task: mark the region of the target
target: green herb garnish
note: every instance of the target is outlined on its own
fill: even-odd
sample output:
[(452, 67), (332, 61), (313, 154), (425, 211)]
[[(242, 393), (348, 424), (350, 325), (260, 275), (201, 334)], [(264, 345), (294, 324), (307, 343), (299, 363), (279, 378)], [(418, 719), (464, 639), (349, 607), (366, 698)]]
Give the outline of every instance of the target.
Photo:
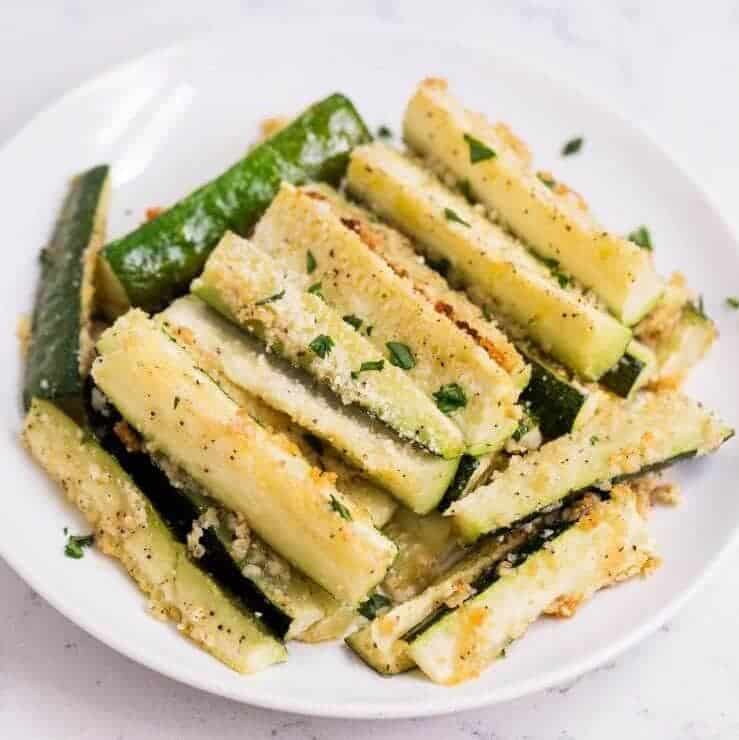
[(285, 294), (285, 289), (279, 292), (258, 301), (254, 304), (257, 306), (265, 305), (283, 298)]
[(590, 442), (591, 446), (592, 446), (596, 445), (599, 441), (599, 437), (594, 435), (590, 437)]
[(362, 327), (363, 320), (356, 316), (352, 314), (353, 315), (346, 315), (342, 317), (345, 322), (353, 327), (357, 332)]
[(375, 592), (357, 607), (358, 612), (367, 619), (371, 620), (375, 618), (380, 610), (385, 607), (390, 606), (391, 602), (387, 597), (382, 594)]
[(368, 325), (366, 328), (365, 333), (366, 331), (366, 336), (369, 337), (371, 336), (374, 326), (372, 325)]
[(731, 296), (733, 297), (728, 297), (726, 298), (726, 302), (727, 306), (734, 310), (739, 309), (739, 298), (735, 297)]
[(347, 508), (331, 493), (330, 499), (330, 503), (331, 509), (340, 515), (344, 519), (348, 521), (352, 520), (351, 514)]
[(437, 407), (444, 413), (450, 413), (467, 405), (467, 397), (462, 387), (456, 383), (449, 383), (441, 387), (437, 392), (433, 393), (433, 398), (435, 399)]
[(84, 556), (83, 548), (92, 546), (94, 543), (94, 537), (93, 533), (88, 535), (69, 535), (64, 551), (66, 556), (75, 559), (80, 559)]
[(475, 164), (482, 161), (494, 158), (497, 156), (495, 151), (474, 137), (465, 133), (464, 136), (464, 140), (468, 143), (469, 151), (470, 163)]
[(310, 274), (314, 272), (317, 266), (317, 262), (311, 250), (307, 250), (306, 257), (306, 263), (307, 273)]
[(571, 277), (559, 269), (560, 262), (554, 258), (542, 257), (540, 259), (549, 269), (551, 274), (558, 282), (561, 288), (566, 288), (572, 281)]
[(581, 150), (583, 143), (583, 137), (577, 137), (571, 139), (566, 142), (562, 148), (561, 153), (562, 156), (569, 156), (577, 153)]
[(444, 214), (445, 218), (449, 221), (460, 224), (467, 227), (470, 227), (470, 224), (462, 219), (456, 212), (449, 208), (444, 208)]
[(650, 233), (647, 227), (642, 225), (627, 235), (627, 238), (634, 243), (643, 249), (649, 251), (653, 251), (653, 246)]
[(388, 139), (393, 137), (393, 132), (388, 126), (384, 125), (380, 125), (377, 130), (377, 136), (380, 138)]
[(556, 180), (546, 174), (542, 172), (537, 172), (537, 178), (545, 185), (550, 189), (554, 188), (556, 184)]
[(315, 339), (310, 342), (309, 346), (312, 351), (322, 359), (326, 357), (331, 351), (334, 345), (334, 341), (330, 336), (324, 335), (318, 335)]
[(394, 341), (386, 342), (386, 346), (390, 354), (390, 363), (405, 370), (412, 369), (416, 364), (415, 359), (410, 349), (406, 344)]
[(380, 359), (375, 361), (366, 361), (362, 363), (359, 370), (350, 372), (353, 379), (357, 379), (362, 372), (371, 371), (379, 371), (383, 370), (384, 366), (384, 360)]
[(707, 319), (708, 317), (705, 311), (703, 295), (700, 295), (697, 304), (691, 302), (690, 304), (689, 304), (697, 315), (702, 318)]
[(311, 294), (316, 295), (320, 298), (325, 300), (323, 295), (321, 291), (322, 291), (322, 282), (316, 282), (307, 288), (307, 292)]
[(482, 312), (483, 316), (488, 322), (492, 322), (493, 318), (493, 316), (490, 308), (487, 304), (483, 304), (482, 308)]

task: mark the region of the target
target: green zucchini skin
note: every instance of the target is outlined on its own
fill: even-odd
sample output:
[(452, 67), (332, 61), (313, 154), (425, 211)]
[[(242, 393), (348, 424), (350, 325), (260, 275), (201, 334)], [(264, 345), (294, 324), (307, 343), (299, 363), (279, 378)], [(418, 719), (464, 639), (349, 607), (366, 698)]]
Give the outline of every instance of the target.
[(571, 384), (561, 380), (552, 372), (529, 356), (527, 360), (531, 366), (531, 375), (529, 383), (518, 400), (537, 421), (543, 440), (548, 441), (568, 433), (574, 428), (576, 420), (587, 399), (586, 395)]
[(454, 478), (449, 486), (446, 490), (438, 506), (438, 510), (443, 512), (455, 501), (462, 495), (470, 479), (480, 465), (480, 458), (465, 453), (461, 458)]
[(104, 208), (109, 169), (108, 165), (100, 165), (78, 175), (71, 183), (59, 215), (50, 241), (41, 254), (41, 275), (32, 318), (32, 335), (26, 362), (23, 392), (24, 405), (27, 410), (34, 397), (54, 402), (76, 417), (81, 412), (84, 381), (82, 376), (80, 357), (83, 325), (89, 317), (84, 315), (83, 295), (86, 256), (93, 243), (100, 213)]
[[(107, 415), (98, 414), (89, 402), (86, 410), (96, 438), (101, 447), (114, 458), (149, 500), (158, 514), (165, 522), (178, 542), (185, 543), (195, 521), (210, 505), (202, 496), (174, 487), (163, 471), (157, 467), (146, 452), (129, 452), (113, 432), (113, 424), (122, 418), (111, 406), (107, 406)], [(254, 582), (244, 577), (223, 543), (211, 527), (203, 531), (200, 541), (204, 548), (204, 554), (195, 562), (238, 602), (252, 612), (260, 614), (261, 621), (278, 639), (283, 640), (288, 632), (292, 621), (291, 617), (266, 597)]]
[(636, 382), (645, 368), (646, 364), (633, 355), (626, 352), (619, 360), (614, 367), (609, 370), (601, 377), (599, 382), (606, 388), (622, 398), (627, 398)]
[(341, 94), (333, 94), (312, 106), (283, 130), (256, 147), (244, 158), (218, 177), (186, 197), (158, 217), (105, 247), (102, 256), (110, 312), (115, 314), (126, 308), (120, 301), (124, 295), (129, 305), (138, 306), (151, 312), (160, 309), (178, 295), (186, 292), (191, 280), (199, 274), (209, 254), (227, 230), (246, 235), (270, 203), (283, 180), (297, 185), (316, 180), (337, 184), (345, 172), (351, 148), (372, 139), (367, 128), (351, 102)]

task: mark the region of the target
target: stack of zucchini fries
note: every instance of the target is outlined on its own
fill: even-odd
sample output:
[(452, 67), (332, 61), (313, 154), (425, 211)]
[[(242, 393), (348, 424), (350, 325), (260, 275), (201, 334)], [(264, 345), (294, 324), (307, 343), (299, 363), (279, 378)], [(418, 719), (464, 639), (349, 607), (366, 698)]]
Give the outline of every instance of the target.
[(340, 639), (379, 674), (394, 674), (418, 667), (435, 682), (449, 685), (477, 676), (542, 614), (569, 616), (598, 589), (652, 569), (659, 560), (646, 523), (651, 498), (660, 487), (654, 472), (681, 459), (714, 451), (734, 432), (678, 387), (714, 340), (717, 332), (679, 275), (665, 282), (655, 271), (651, 252), (597, 224), (581, 198), (550, 174), (534, 171), (527, 147), (505, 126), (463, 108), (440, 79), (421, 82), (404, 111), (404, 150), (373, 139), (351, 102), (338, 93), (321, 101), (252, 149), (234, 167), (124, 237), (105, 244), (109, 167), (98, 166), (74, 178), (41, 263), (41, 276), (26, 354), (24, 440), (30, 452), (88, 519), (98, 549), (120, 560), (148, 598), (151, 609), (230, 667), (246, 674), (287, 659), (286, 642)]

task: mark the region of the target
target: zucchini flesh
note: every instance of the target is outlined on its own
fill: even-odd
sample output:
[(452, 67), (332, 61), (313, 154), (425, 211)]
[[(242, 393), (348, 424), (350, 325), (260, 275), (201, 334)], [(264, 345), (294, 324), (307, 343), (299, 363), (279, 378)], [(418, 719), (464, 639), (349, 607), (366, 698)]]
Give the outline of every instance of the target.
[(105, 247), (101, 256), (101, 280), (109, 313), (119, 315), (130, 305), (139, 306), (151, 311), (161, 308), (179, 294), (186, 292), (190, 282), (201, 270), (209, 253), (227, 230), (246, 234), (262, 214), (278, 190), (282, 181), (297, 183), (316, 180), (338, 183), (345, 171), (348, 154), (352, 147), (370, 139), (367, 129), (351, 102), (344, 95), (334, 94), (315, 104), (285, 128), (249, 152), (247, 156), (218, 177), (200, 188), (154, 219)]
[[(514, 406), (517, 393), (507, 373), (465, 332), (416, 292), (412, 282), (398, 275), (371, 248), (372, 237), (361, 229), (361, 223), (346, 217), (318, 192), (284, 185), (257, 226), (251, 241), (298, 277), (303, 288), (320, 281), (324, 298), (337, 312), (360, 319), (359, 333), (372, 328), (368, 339), (386, 362), (392, 362), (387, 347), (399, 342), (411, 351), (403, 370), (430, 397), (442, 387), (454, 383), (464, 388), (466, 404), (449, 415), (463, 433), (468, 453), (478, 455), (499, 449), (517, 426), (517, 412)], [(311, 272), (306, 271), (306, 256), (310, 252), (313, 260)]]
[(418, 594), (459, 559), (464, 554), (453, 535), (452, 521), (435, 511), (422, 517), (401, 507), (382, 532), (397, 545), (398, 554), (382, 583), (382, 590), (396, 602), (402, 602)]
[(671, 333), (660, 338), (654, 347), (657, 358), (658, 370), (656, 379), (658, 384), (671, 387), (681, 384), (690, 370), (705, 356), (718, 335), (715, 325), (695, 303), (688, 302), (682, 309), (678, 323)]
[(642, 472), (657, 464), (662, 464), (690, 453), (701, 455), (715, 450), (732, 434), (732, 430), (697, 403), (678, 393), (667, 392), (658, 394), (646, 393), (627, 403), (615, 401), (599, 405), (591, 419), (578, 430), (551, 441), (527, 455), (514, 458), (504, 471), (494, 476), (492, 481), (454, 504), (446, 513), (454, 516), (457, 528), (465, 541), (470, 542), (487, 533), (507, 528), (534, 515), (547, 507), (558, 504), (567, 497), (585, 488)]
[(224, 590), (207, 574), (191, 562), (183, 545), (177, 540), (150, 503), (116, 461), (70, 419), (48, 402), (34, 398), (25, 422), (23, 437), (32, 455), (55, 481), (61, 484), (67, 496), (83, 513), (95, 532), (95, 543), (101, 551), (119, 560), (149, 599), (153, 612), (176, 621), (180, 631), (228, 666), (241, 673), (252, 673), (287, 658), (284, 646), (272, 636), (261, 621)]
[(357, 603), (381, 580), (395, 556), (396, 548), (369, 523), (353, 515), (353, 504), (336, 489), (331, 476), (312, 468), (289, 441), (264, 429), (219, 388), (190, 355), (139, 310), (131, 310), (106, 331), (98, 342), (99, 355), (93, 367), (93, 379), (124, 417), (144, 438), (147, 450), (164, 456), (228, 509), (241, 512), (258, 535), (285, 558), (341, 601)]
[(416, 252), (411, 242), (400, 232), (379, 222), (371, 212), (345, 199), (333, 189), (319, 184), (303, 187), (304, 191), (326, 199), (341, 216), (355, 222), (366, 246), (381, 257), (397, 275), (411, 281), (417, 294), (432, 304), (437, 312), (444, 314), (486, 351), (491, 358), (509, 374), (516, 388), (521, 389), (528, 383), (529, 371), (526, 362), (509, 338), (499, 327), (486, 306), (484, 311), (469, 300), (464, 293), (452, 290), (446, 280)]
[(407, 639), (414, 630), (436, 616), (440, 610), (448, 609), (447, 604), (473, 593), (470, 584), (496, 564), (510, 552), (521, 546), (526, 539), (526, 534), (519, 530), (500, 538), (489, 538), (482, 542), (433, 585), (429, 586), (412, 598), (394, 607), (345, 639), (347, 644), (362, 660), (379, 673), (388, 675), (400, 673), (413, 667), (414, 663), (407, 650), (408, 644)]
[(92, 313), (94, 265), (104, 237), (109, 187), (109, 166), (101, 165), (80, 174), (71, 183), (49, 243), (41, 253), (41, 276), (32, 319), (32, 331), (25, 372), (23, 394), (24, 405), (27, 409), (34, 397), (50, 400), (77, 416), (82, 411), (84, 378), (90, 368), (92, 344), (88, 331)]
[(615, 488), (611, 500), (595, 503), (576, 523), (557, 534), (540, 549), (528, 554), (522, 563), (505, 569), (498, 568), (489, 586), (415, 636), (407, 649), (409, 656), (433, 681), (443, 684), (455, 684), (475, 677), (488, 666), (543, 613), (550, 612), (567, 616), (598, 590), (615, 582), (647, 571), (654, 561), (653, 547), (644, 516), (640, 513), (635, 494), (627, 489)]
[[(365, 475), (415, 511), (423, 513), (434, 508), (454, 476), (459, 460), (446, 460), (398, 439), (367, 414), (344, 405), (302, 371), (291, 367), (273, 353), (265, 354), (257, 341), (224, 319), (194, 295), (177, 300), (157, 318), (170, 334), (198, 356), (200, 364), (210, 373), (220, 375), (219, 382), (227, 381), (287, 415), (297, 424), (331, 445), (335, 451), (362, 471)], [(374, 511), (385, 510), (379, 516), (386, 516), (390, 508), (387, 503), (377, 502)], [(331, 469), (330, 462), (324, 460), (323, 465)], [(274, 421), (265, 421), (274, 427)]]
[[(227, 234), (209, 258), (202, 276), (192, 283), (193, 292), (230, 320), (260, 336), (271, 350), (276, 351), (330, 387), (345, 404), (357, 403), (403, 436), (446, 458), (458, 458), (464, 450), (464, 442), (460, 431), (404, 372), (383, 359), (373, 345), (356, 331), (318, 295), (302, 290), (293, 275), (267, 254), (233, 234)], [(331, 341), (330, 350), (319, 353), (311, 349), (311, 343), (320, 338)]]
[[(404, 137), (412, 148), (436, 161), (457, 178), (466, 182), (473, 196), (494, 212), (508, 227), (544, 258), (557, 261), (561, 267), (595, 292), (615, 315), (627, 325), (635, 324), (654, 306), (663, 291), (663, 284), (655, 270), (651, 253), (626, 239), (606, 231), (595, 221), (580, 197), (550, 177), (533, 172), (499, 129), (477, 114), (470, 113), (448, 93), (446, 83), (441, 80), (426, 80), (419, 87), (407, 106), (404, 122)], [(476, 160), (471, 151), (473, 141), (494, 152), (494, 156)]]
[(630, 398), (637, 390), (645, 385), (653, 376), (656, 370), (657, 358), (649, 347), (633, 339), (629, 344), (625, 353), (613, 367), (600, 378), (600, 384), (622, 398)]
[(623, 353), (631, 337), (631, 332), (607, 313), (599, 310), (583, 297), (560, 287), (545, 266), (500, 228), (483, 217), (460, 196), (447, 189), (439, 180), (416, 163), (385, 145), (375, 143), (359, 147), (352, 152), (347, 178), (350, 191), (367, 202), (373, 209), (419, 242), (433, 259), (445, 259), (448, 263), (447, 278), (457, 287), (463, 287), (477, 304), (490, 305), (517, 323), (544, 350), (587, 379), (595, 380), (613, 365)]

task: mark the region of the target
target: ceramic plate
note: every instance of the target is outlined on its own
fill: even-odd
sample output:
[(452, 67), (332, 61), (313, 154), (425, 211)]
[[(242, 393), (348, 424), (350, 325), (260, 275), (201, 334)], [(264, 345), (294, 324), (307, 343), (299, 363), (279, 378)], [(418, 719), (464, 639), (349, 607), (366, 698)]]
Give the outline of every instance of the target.
[[(645, 222), (651, 228), (660, 271), (683, 270), (705, 298), (706, 308), (718, 321), (723, 337), (691, 380), (690, 390), (735, 425), (739, 420), (735, 361), (739, 354), (737, 319), (723, 308), (724, 297), (735, 293), (739, 264), (734, 237), (701, 191), (650, 139), (626, 122), (563, 85), (519, 63), (459, 44), (400, 30), (275, 26), (259, 24), (164, 49), (119, 67), (75, 90), (30, 122), (0, 153), (0, 194), (4, 263), (0, 278), (4, 309), (0, 318), (0, 350), (7, 372), (0, 391), (4, 426), (0, 450), (5, 494), (0, 552), (28, 583), (66, 616), (116, 650), (174, 679), (250, 704), (308, 714), (350, 717), (424, 716), (466, 709), (520, 696), (574, 677), (609, 659), (658, 627), (690, 594), (734, 534), (739, 514), (737, 442), (729, 442), (718, 455), (680, 467), (678, 476), (686, 496), (680, 508), (656, 511), (653, 526), (665, 564), (649, 581), (628, 583), (600, 594), (570, 621), (541, 621), (480, 679), (452, 689), (435, 686), (415, 672), (390, 679), (377, 677), (341, 645), (291, 646), (290, 662), (249, 678), (236, 675), (177, 635), (176, 630), (147, 616), (142, 598), (119, 567), (92, 550), (80, 561), (63, 557), (63, 527), (85, 532), (84, 522), (28, 458), (18, 442), (20, 361), (15, 335), (17, 316), (30, 308), (37, 277), (38, 252), (49, 233), (69, 176), (100, 161), (112, 164), (114, 182), (110, 234), (116, 237), (138, 224), (148, 206), (167, 205), (218, 173), (244, 153), (264, 117), (298, 112), (314, 100), (336, 90), (349, 94), (372, 127), (383, 123), (398, 131), (404, 104), (419, 79), (444, 75), (468, 106), (510, 123), (532, 147), (538, 166), (551, 169), (587, 197), (598, 218), (622, 234)], [(578, 156), (560, 159), (559, 148), (572, 135), (584, 135), (585, 147)]]

